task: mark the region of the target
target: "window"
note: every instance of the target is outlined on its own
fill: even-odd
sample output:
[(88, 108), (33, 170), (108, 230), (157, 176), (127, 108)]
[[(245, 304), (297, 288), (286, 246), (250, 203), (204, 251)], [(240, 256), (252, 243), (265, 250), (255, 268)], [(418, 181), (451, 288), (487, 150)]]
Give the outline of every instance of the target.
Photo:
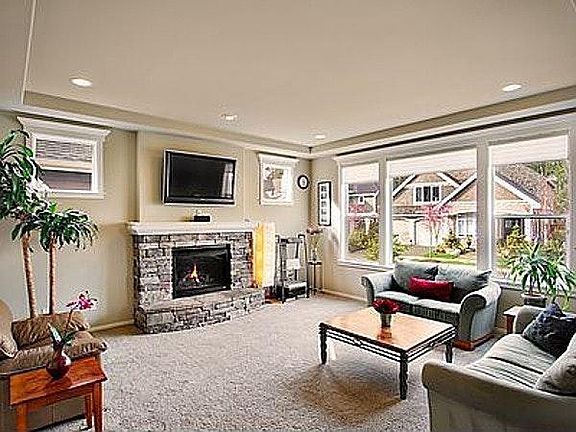
[(414, 204), (427, 204), (436, 203), (440, 201), (441, 197), (441, 185), (414, 185), (414, 192), (413, 196), (414, 200)]
[(392, 256), (394, 260), (404, 258), (413, 260), (470, 265), (476, 265), (476, 186), (475, 182), (476, 170), (476, 159), (474, 150), (463, 151), (395, 160), (388, 162), (388, 173), (391, 179), (392, 189)]
[(379, 214), (380, 210), (378, 199), (380, 191), (379, 178), (379, 163), (366, 164), (342, 167), (342, 194), (345, 212), (343, 231), (345, 235), (342, 255), (345, 260), (364, 262), (377, 262), (379, 258)]
[(35, 154), (36, 159), (41, 168), (41, 178), (49, 188), (51, 195), (62, 197), (76, 197), (93, 196), (98, 197), (103, 195), (102, 162), (102, 144), (109, 131), (98, 129), (25, 118), (18, 118), (31, 137), (30, 144)]
[[(494, 130), (462, 134), (456, 139), (434, 139), (424, 144), (383, 147), (360, 156), (353, 154), (339, 156), (342, 193), (341, 258), (348, 260), (377, 262), (382, 265), (389, 265), (400, 259), (472, 266), (482, 269), (490, 268), (497, 278), (508, 278), (507, 261), (524, 248), (539, 244), (541, 252), (564, 261), (571, 269), (576, 269), (576, 236), (569, 232), (576, 218), (571, 201), (576, 185), (572, 174), (576, 169), (576, 116), (571, 114), (522, 125), (506, 125)], [(406, 157), (413, 149), (430, 153)], [(447, 151), (461, 145), (465, 150)], [(361, 156), (362, 162), (352, 166)]]
[(495, 218), (494, 236), (495, 264), (497, 274), (505, 277), (507, 273), (506, 260), (519, 253), (524, 247), (540, 243), (545, 254), (562, 259), (566, 258), (568, 227), (569, 198), (568, 187), (569, 179), (567, 153), (567, 136), (556, 136), (520, 141), (491, 147), (491, 156), (493, 167), (493, 210)]

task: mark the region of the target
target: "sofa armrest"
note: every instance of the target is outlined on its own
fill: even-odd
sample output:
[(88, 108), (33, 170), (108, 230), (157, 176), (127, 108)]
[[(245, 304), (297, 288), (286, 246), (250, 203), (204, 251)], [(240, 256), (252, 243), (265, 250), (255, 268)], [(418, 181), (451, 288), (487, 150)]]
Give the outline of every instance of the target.
[(383, 291), (391, 289), (392, 285), (392, 277), (393, 271), (386, 271), (382, 272), (378, 272), (366, 274), (361, 277), (361, 284), (365, 287), (367, 295), (367, 304), (370, 305), (374, 300), (376, 294)]
[[(522, 427), (528, 427), (532, 430), (572, 430), (575, 420), (576, 398), (556, 395), (510, 383), (473, 371), (461, 366), (434, 361), (430, 361), (424, 365), (422, 373), (422, 380), (425, 387), (429, 390), (457, 403), (485, 413), (507, 424)], [(435, 395), (429, 393), (429, 398)]]
[(501, 288), (494, 282), (489, 282), (486, 286), (478, 290), (471, 292), (464, 297), (461, 302), (461, 313), (472, 313), (478, 310), (484, 309), (487, 306), (497, 302), (501, 293)]
[(544, 308), (533, 306), (526, 305), (521, 307), (519, 311), (514, 320), (513, 329), (513, 333), (522, 333), (524, 330), (536, 317)]

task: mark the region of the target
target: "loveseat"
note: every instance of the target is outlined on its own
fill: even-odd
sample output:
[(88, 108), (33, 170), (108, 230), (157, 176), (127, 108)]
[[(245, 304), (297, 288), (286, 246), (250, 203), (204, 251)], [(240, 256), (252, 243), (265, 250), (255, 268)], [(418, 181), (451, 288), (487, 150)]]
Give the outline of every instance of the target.
[[(423, 263), (408, 261), (399, 261), (395, 266), (394, 270), (366, 274), (361, 277), (361, 282), (366, 290), (368, 306), (372, 303), (375, 298), (385, 298), (393, 300), (399, 304), (401, 312), (453, 324), (457, 330), (457, 339), (455, 345), (460, 348), (470, 350), (489, 339), (493, 334), (498, 300), (501, 292), (499, 285), (490, 280), (490, 271), (478, 271), (474, 269), (462, 266), (439, 265), (432, 263)], [(416, 295), (408, 290), (409, 282), (411, 277), (433, 280), (440, 280), (453, 282), (453, 288), (448, 301), (437, 300)]]
[[(16, 430), (15, 421), (15, 410), (9, 405), (9, 382), (10, 376), (23, 371), (45, 367), (52, 355), (48, 326), (48, 322), (58, 328), (64, 328), (67, 318), (67, 313), (50, 316), (43, 315), (36, 318), (14, 321), (11, 311), (4, 302), (0, 299), (0, 431), (7, 431)], [(56, 403), (28, 414), (28, 427), (34, 429), (84, 415), (84, 399), (80, 397)], [(88, 332), (89, 325), (79, 312), (73, 312), (70, 329), (79, 330), (72, 345), (65, 350), (73, 360), (82, 357), (93, 356), (99, 359), (101, 353), (107, 349), (106, 343)]]
[[(428, 392), (431, 432), (479, 431), (494, 432), (500, 431), (513, 432), (545, 431), (564, 432), (576, 430), (576, 396), (561, 395), (555, 392), (540, 390), (541, 383), (550, 386), (547, 376), (552, 365), (558, 365), (564, 355), (557, 359), (522, 336), (522, 332), (542, 309), (529, 306), (523, 306), (514, 321), (514, 333), (505, 336), (495, 343), (481, 359), (466, 366), (460, 366), (430, 360), (423, 366), (422, 381)], [(565, 355), (572, 358), (576, 358), (576, 335), (568, 346)], [(571, 375), (574, 381), (573, 368)]]

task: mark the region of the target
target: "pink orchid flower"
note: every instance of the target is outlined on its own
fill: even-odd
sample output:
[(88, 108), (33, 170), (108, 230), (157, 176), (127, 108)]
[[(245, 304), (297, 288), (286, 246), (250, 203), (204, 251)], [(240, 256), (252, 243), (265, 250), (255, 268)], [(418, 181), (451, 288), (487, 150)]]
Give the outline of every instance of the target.
[(90, 296), (89, 291), (85, 291), (78, 295), (78, 299), (74, 301), (67, 304), (66, 307), (72, 308), (72, 310), (89, 310), (95, 307), (96, 299), (91, 297)]

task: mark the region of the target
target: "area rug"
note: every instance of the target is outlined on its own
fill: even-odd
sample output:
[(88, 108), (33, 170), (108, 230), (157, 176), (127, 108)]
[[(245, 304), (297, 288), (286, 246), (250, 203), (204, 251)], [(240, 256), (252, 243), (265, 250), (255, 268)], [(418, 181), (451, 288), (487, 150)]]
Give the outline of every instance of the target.
[[(363, 303), (325, 295), (319, 295), (309, 299), (291, 300), (284, 304), (267, 305), (253, 314), (216, 325), (184, 331), (152, 335), (140, 335), (133, 327), (127, 327), (100, 334), (109, 342), (109, 350), (103, 355), (103, 363), (109, 378), (104, 387), (104, 422), (106, 431), (268, 430), (353, 430), (428, 431), (428, 411), (426, 395), (420, 377), (422, 364), (431, 359), (443, 359), (443, 348), (439, 348), (410, 364), (408, 398), (400, 402), (398, 390), (398, 364), (374, 355), (336, 342), (329, 345), (330, 358), (326, 366), (319, 365), (317, 327), (322, 319), (363, 308)], [(466, 364), (480, 357), (490, 343), (470, 353), (455, 349), (454, 363)], [(50, 429), (56, 431), (77, 431), (86, 427), (83, 419), (58, 425)]]

